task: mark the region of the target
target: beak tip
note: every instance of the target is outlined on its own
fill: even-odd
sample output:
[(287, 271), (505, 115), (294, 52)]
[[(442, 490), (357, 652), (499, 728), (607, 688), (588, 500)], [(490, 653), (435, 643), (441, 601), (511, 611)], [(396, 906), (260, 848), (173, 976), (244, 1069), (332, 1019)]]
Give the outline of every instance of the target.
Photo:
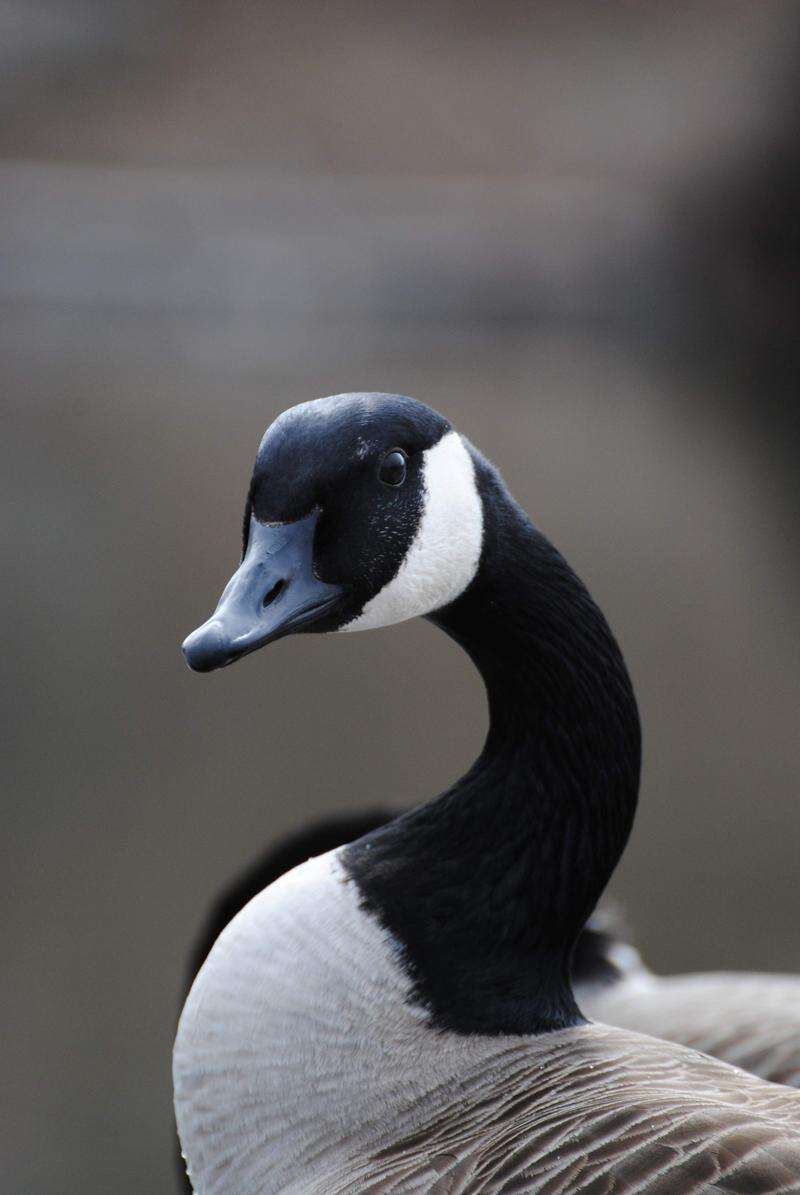
[(196, 629), (183, 642), (182, 651), (188, 667), (195, 672), (208, 672), (220, 667), (228, 661), (229, 657), (228, 645), (220, 627), (212, 621)]

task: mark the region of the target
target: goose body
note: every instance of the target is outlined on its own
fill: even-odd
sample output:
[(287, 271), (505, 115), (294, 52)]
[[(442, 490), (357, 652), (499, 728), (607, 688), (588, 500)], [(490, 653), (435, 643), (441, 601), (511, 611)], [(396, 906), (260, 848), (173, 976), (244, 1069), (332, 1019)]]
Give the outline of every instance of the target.
[[(796, 1092), (760, 1081), (693, 1051), (606, 1026), (585, 1023), (539, 1036), (432, 1034), (388, 934), (361, 912), (358, 889), (334, 850), (292, 870), (251, 901), (223, 932), (199, 975), (185, 1008), (175, 1053), (176, 1100), (183, 1143), (192, 1142), (191, 1175), (198, 1192), (285, 1192), (290, 1193), (399, 1192), (538, 1192), (582, 1190), (591, 1181), (603, 1191), (800, 1191), (800, 1114)], [(743, 1167), (750, 1168), (759, 1186), (741, 1186)]]
[(800, 1095), (669, 1043), (586, 1022), (576, 1005), (569, 974), (573, 945), (626, 845), (638, 792), (640, 740), (635, 700), (619, 649), (602, 615), (567, 564), (513, 501), (495, 470), (434, 411), (400, 395), (341, 395), (289, 410), (269, 429), (259, 450), (245, 514), (245, 554), (214, 615), (183, 646), (190, 666), (208, 672), (290, 631), (364, 629), (426, 615), (469, 652), (488, 688), (490, 726), (484, 750), (468, 773), (439, 798), (290, 871), (253, 899), (224, 929), (198, 974), (181, 1017), (174, 1053), (175, 1112), (190, 1177), (201, 1195), (268, 1195), (272, 1192), (416, 1192), (568, 1195), (572, 1192), (800, 1192)]
[[(800, 1086), (800, 979), (792, 975), (739, 972), (697, 973), (660, 977), (647, 967), (638, 951), (627, 939), (627, 926), (611, 909), (601, 905), (580, 935), (572, 960), (572, 982), (579, 1008), (590, 1019), (673, 1041), (729, 1062), (761, 1078), (795, 1087)], [(186, 993), (223, 929), (244, 906), (279, 877), (314, 856), (338, 848), (387, 824), (398, 814), (375, 807), (313, 822), (266, 848), (215, 900), (189, 959)]]

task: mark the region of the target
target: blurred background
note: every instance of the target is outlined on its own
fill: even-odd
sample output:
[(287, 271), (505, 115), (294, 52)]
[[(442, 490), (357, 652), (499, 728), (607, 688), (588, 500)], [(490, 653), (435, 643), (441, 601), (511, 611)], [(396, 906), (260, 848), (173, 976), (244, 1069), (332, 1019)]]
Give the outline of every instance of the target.
[(0, 340), (3, 366), (4, 652), (1, 1167), (8, 1195), (173, 1191), (170, 1054), (187, 953), (214, 894), (268, 842), (314, 817), (357, 807), (412, 804), (441, 790), (478, 754), (486, 720), (480, 682), (456, 647), (421, 621), (368, 635), (286, 640), (218, 675), (191, 676), (178, 653), (181, 638), (208, 615), (238, 557), (241, 509), (259, 435), (280, 409), (313, 396), (350, 389), (401, 390), (439, 407), (502, 468), (512, 489), (589, 584), (621, 638), (641, 700), (646, 749), (640, 818), (615, 883), (648, 961), (661, 971), (724, 967), (800, 971), (798, 907), (800, 651), (800, 415), (800, 8), (792, 1), (429, 3), (425, 4), (144, 0), (0, 0)]

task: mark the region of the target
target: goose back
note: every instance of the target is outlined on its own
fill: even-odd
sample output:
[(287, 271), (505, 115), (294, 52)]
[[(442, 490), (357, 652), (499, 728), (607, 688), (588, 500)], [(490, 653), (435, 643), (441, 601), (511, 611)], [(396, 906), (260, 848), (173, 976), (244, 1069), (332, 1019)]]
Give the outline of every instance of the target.
[(792, 975), (722, 972), (689, 974), (665, 977), (648, 974), (623, 975), (608, 985), (585, 990), (577, 984), (576, 995), (583, 1012), (593, 1019), (683, 1044), (733, 1064), (765, 1080), (800, 1088), (800, 979)]

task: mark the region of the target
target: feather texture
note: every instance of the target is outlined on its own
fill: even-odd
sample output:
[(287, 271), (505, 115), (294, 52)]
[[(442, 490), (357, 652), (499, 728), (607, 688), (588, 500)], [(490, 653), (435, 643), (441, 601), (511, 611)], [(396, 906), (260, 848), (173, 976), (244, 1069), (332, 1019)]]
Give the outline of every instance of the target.
[(588, 1016), (617, 1026), (660, 1037), (689, 1046), (726, 1061), (772, 1082), (800, 1087), (800, 979), (793, 976), (739, 973), (703, 973), (666, 977), (647, 974), (621, 978), (607, 986), (588, 991), (576, 990), (580, 1006)]
[(426, 1190), (435, 1195), (649, 1195), (698, 1195), (710, 1192), (749, 1195), (800, 1191), (800, 1110), (795, 1092), (761, 1083), (720, 1062), (646, 1037), (598, 1025), (589, 1025), (510, 1045), (488, 1065), (463, 1075), (442, 1106), (429, 1117), (426, 1130), (405, 1136), (313, 1190), (393, 1195)]

